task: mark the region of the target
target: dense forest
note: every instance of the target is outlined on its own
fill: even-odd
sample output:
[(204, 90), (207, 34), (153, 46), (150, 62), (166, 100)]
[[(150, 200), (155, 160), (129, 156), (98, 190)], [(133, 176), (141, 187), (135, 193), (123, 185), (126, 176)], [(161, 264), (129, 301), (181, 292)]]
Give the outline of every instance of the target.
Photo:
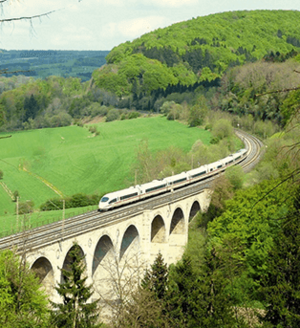
[[(299, 154), (300, 50), (299, 11), (243, 11), (218, 14), (194, 19), (151, 32), (136, 40), (119, 45), (106, 56), (107, 64), (94, 71), (92, 79), (83, 83), (77, 78), (49, 77), (43, 80), (20, 76), (0, 79), (0, 130), (5, 131), (16, 129), (27, 129), (86, 123), (96, 116), (105, 117), (107, 121), (126, 118), (133, 109), (159, 113), (171, 120), (179, 120), (191, 126), (200, 126), (212, 132), (211, 146), (197, 142), (187, 155), (173, 149), (154, 154), (150, 153), (146, 142), (140, 145), (132, 172), (139, 171), (138, 180), (144, 181), (184, 170), (194, 161), (204, 163), (233, 149), (233, 128), (241, 128), (261, 138), (265, 143), (263, 159), (253, 171), (246, 175), (238, 168), (231, 169), (216, 181), (210, 205), (206, 213), (198, 213), (189, 226), (189, 240), (183, 259), (168, 268), (160, 255), (146, 273), (141, 283), (125, 295), (121, 289), (118, 302), (112, 304), (115, 315), (109, 327), (298, 327), (300, 323), (299, 255), (300, 243), (299, 217), (300, 203), (299, 174)], [(7, 271), (4, 257), (0, 257), (0, 268), (4, 286), (12, 286), (7, 290), (0, 305), (3, 314), (13, 303), (14, 296), (19, 302), (26, 302), (36, 311), (26, 312), (26, 308), (16, 307), (10, 317), (0, 317), (0, 322), (22, 323), (23, 318), (30, 318), (28, 327), (34, 327), (39, 321), (41, 327), (53, 326), (53, 315), (68, 320), (63, 309), (47, 315), (47, 305), (41, 303), (41, 310), (35, 305), (38, 292), (28, 300), (12, 290), (21, 290), (14, 279), (16, 270), (11, 262)], [(64, 322), (55, 321), (55, 327), (64, 327)], [(26, 279), (22, 286), (26, 288)]]
[(90, 80), (92, 72), (106, 63), (105, 57), (110, 51), (70, 51), (50, 50), (46, 51), (30, 50), (12, 50), (8, 51), (0, 48), (0, 71), (5, 72), (5, 76), (9, 77), (15, 75), (31, 76), (37, 78), (45, 78), (52, 75), (64, 77), (79, 77), (83, 81)]

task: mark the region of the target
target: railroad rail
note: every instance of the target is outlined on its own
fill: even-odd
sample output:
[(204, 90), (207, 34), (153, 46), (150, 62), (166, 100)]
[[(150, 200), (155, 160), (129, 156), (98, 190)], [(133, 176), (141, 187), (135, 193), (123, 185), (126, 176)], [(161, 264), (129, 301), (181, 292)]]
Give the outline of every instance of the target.
[[(213, 180), (217, 177), (213, 176), (205, 180), (165, 194), (159, 195), (155, 197), (106, 212), (100, 213), (96, 210), (79, 215), (60, 221), (52, 223), (26, 231), (5, 237), (0, 239), (0, 250), (16, 247), (18, 252), (31, 251), (47, 245), (50, 245), (68, 238), (72, 238), (84, 233), (91, 231), (100, 227), (108, 226), (114, 224), (120, 220), (128, 219), (141, 213), (145, 210), (152, 210), (164, 204), (168, 204), (181, 199), (189, 197), (211, 187)], [(242, 139), (248, 152), (246, 158), (240, 164), (245, 172), (250, 171), (260, 159), (262, 152), (262, 142), (258, 139), (242, 131), (236, 131), (237, 136)]]

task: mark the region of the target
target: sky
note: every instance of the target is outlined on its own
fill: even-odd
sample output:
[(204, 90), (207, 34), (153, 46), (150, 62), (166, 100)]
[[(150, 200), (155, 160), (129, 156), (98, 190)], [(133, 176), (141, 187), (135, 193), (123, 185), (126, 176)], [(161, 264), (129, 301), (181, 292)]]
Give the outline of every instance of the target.
[(130, 41), (158, 28), (163, 28), (178, 22), (184, 21), (201, 16), (228, 11), (265, 9), (274, 10), (300, 10), (300, 0), (7, 0), (0, 11), (0, 19), (39, 15), (47, 12), (55, 11), (48, 15), (31, 20), (23, 21), (5, 22), (0, 25), (0, 48), (10, 50), (109, 50), (123, 42)]

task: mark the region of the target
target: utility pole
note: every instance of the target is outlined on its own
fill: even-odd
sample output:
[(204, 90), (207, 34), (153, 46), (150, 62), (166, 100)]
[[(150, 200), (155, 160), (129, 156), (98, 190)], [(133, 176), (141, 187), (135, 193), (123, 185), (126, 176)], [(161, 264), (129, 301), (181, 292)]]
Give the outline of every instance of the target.
[(19, 227), (19, 198), (17, 195), (16, 200), (16, 216), (17, 214), (16, 221), (16, 227), (18, 233)]
[(62, 202), (63, 200), (63, 206), (62, 221), (62, 240), (64, 237), (64, 231), (65, 217), (65, 201), (63, 198)]

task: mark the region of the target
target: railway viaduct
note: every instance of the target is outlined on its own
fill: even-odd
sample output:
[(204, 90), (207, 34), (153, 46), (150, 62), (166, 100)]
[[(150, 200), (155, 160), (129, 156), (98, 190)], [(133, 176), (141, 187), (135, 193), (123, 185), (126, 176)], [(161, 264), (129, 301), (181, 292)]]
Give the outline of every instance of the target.
[(177, 262), (182, 256), (188, 237), (188, 222), (200, 210), (204, 210), (208, 207), (210, 199), (210, 192), (207, 183), (200, 186), (193, 186), (189, 191), (181, 190), (161, 196), (157, 199), (151, 200), (124, 208), (105, 213), (93, 212), (92, 224), (79, 224), (80, 229), (74, 229), (68, 221), (64, 222), (64, 227), (61, 222), (59, 227), (53, 227), (53, 232), (57, 232), (57, 237), (50, 241), (41, 239), (37, 247), (31, 241), (34, 235), (28, 235), (22, 247), (26, 252), (26, 258), (30, 266), (38, 275), (52, 300), (57, 301), (58, 296), (53, 287), (63, 279), (60, 268), (66, 268), (70, 260), (69, 254), (74, 246), (75, 241), (85, 256), (88, 283), (93, 283), (95, 290), (108, 295), (112, 291), (109, 286), (117, 277), (124, 281), (132, 278), (134, 272), (143, 271), (145, 267), (152, 263), (159, 252), (163, 255), (165, 262), (169, 264)]
[[(116, 285), (121, 284), (126, 285), (131, 288), (132, 277), (140, 277), (146, 267), (153, 262), (159, 251), (167, 264), (174, 263), (181, 258), (188, 238), (188, 224), (191, 218), (199, 211), (205, 211), (209, 205), (211, 192), (211, 186), (214, 176), (205, 180), (165, 194), (103, 213), (95, 211), (81, 215), (0, 239), (0, 250), (15, 247), (19, 254), (25, 255), (31, 269), (36, 272), (52, 301), (59, 302), (59, 297), (54, 288), (57, 284), (63, 280), (61, 268), (66, 268), (70, 262), (70, 252), (73, 247), (80, 247), (81, 253), (85, 255), (87, 282), (92, 283), (95, 290), (94, 298), (117, 299), (116, 292)], [(248, 150), (247, 159), (241, 164), (245, 171), (249, 171), (259, 160), (261, 144), (257, 139), (245, 134), (239, 133), (239, 137), (243, 139)]]

